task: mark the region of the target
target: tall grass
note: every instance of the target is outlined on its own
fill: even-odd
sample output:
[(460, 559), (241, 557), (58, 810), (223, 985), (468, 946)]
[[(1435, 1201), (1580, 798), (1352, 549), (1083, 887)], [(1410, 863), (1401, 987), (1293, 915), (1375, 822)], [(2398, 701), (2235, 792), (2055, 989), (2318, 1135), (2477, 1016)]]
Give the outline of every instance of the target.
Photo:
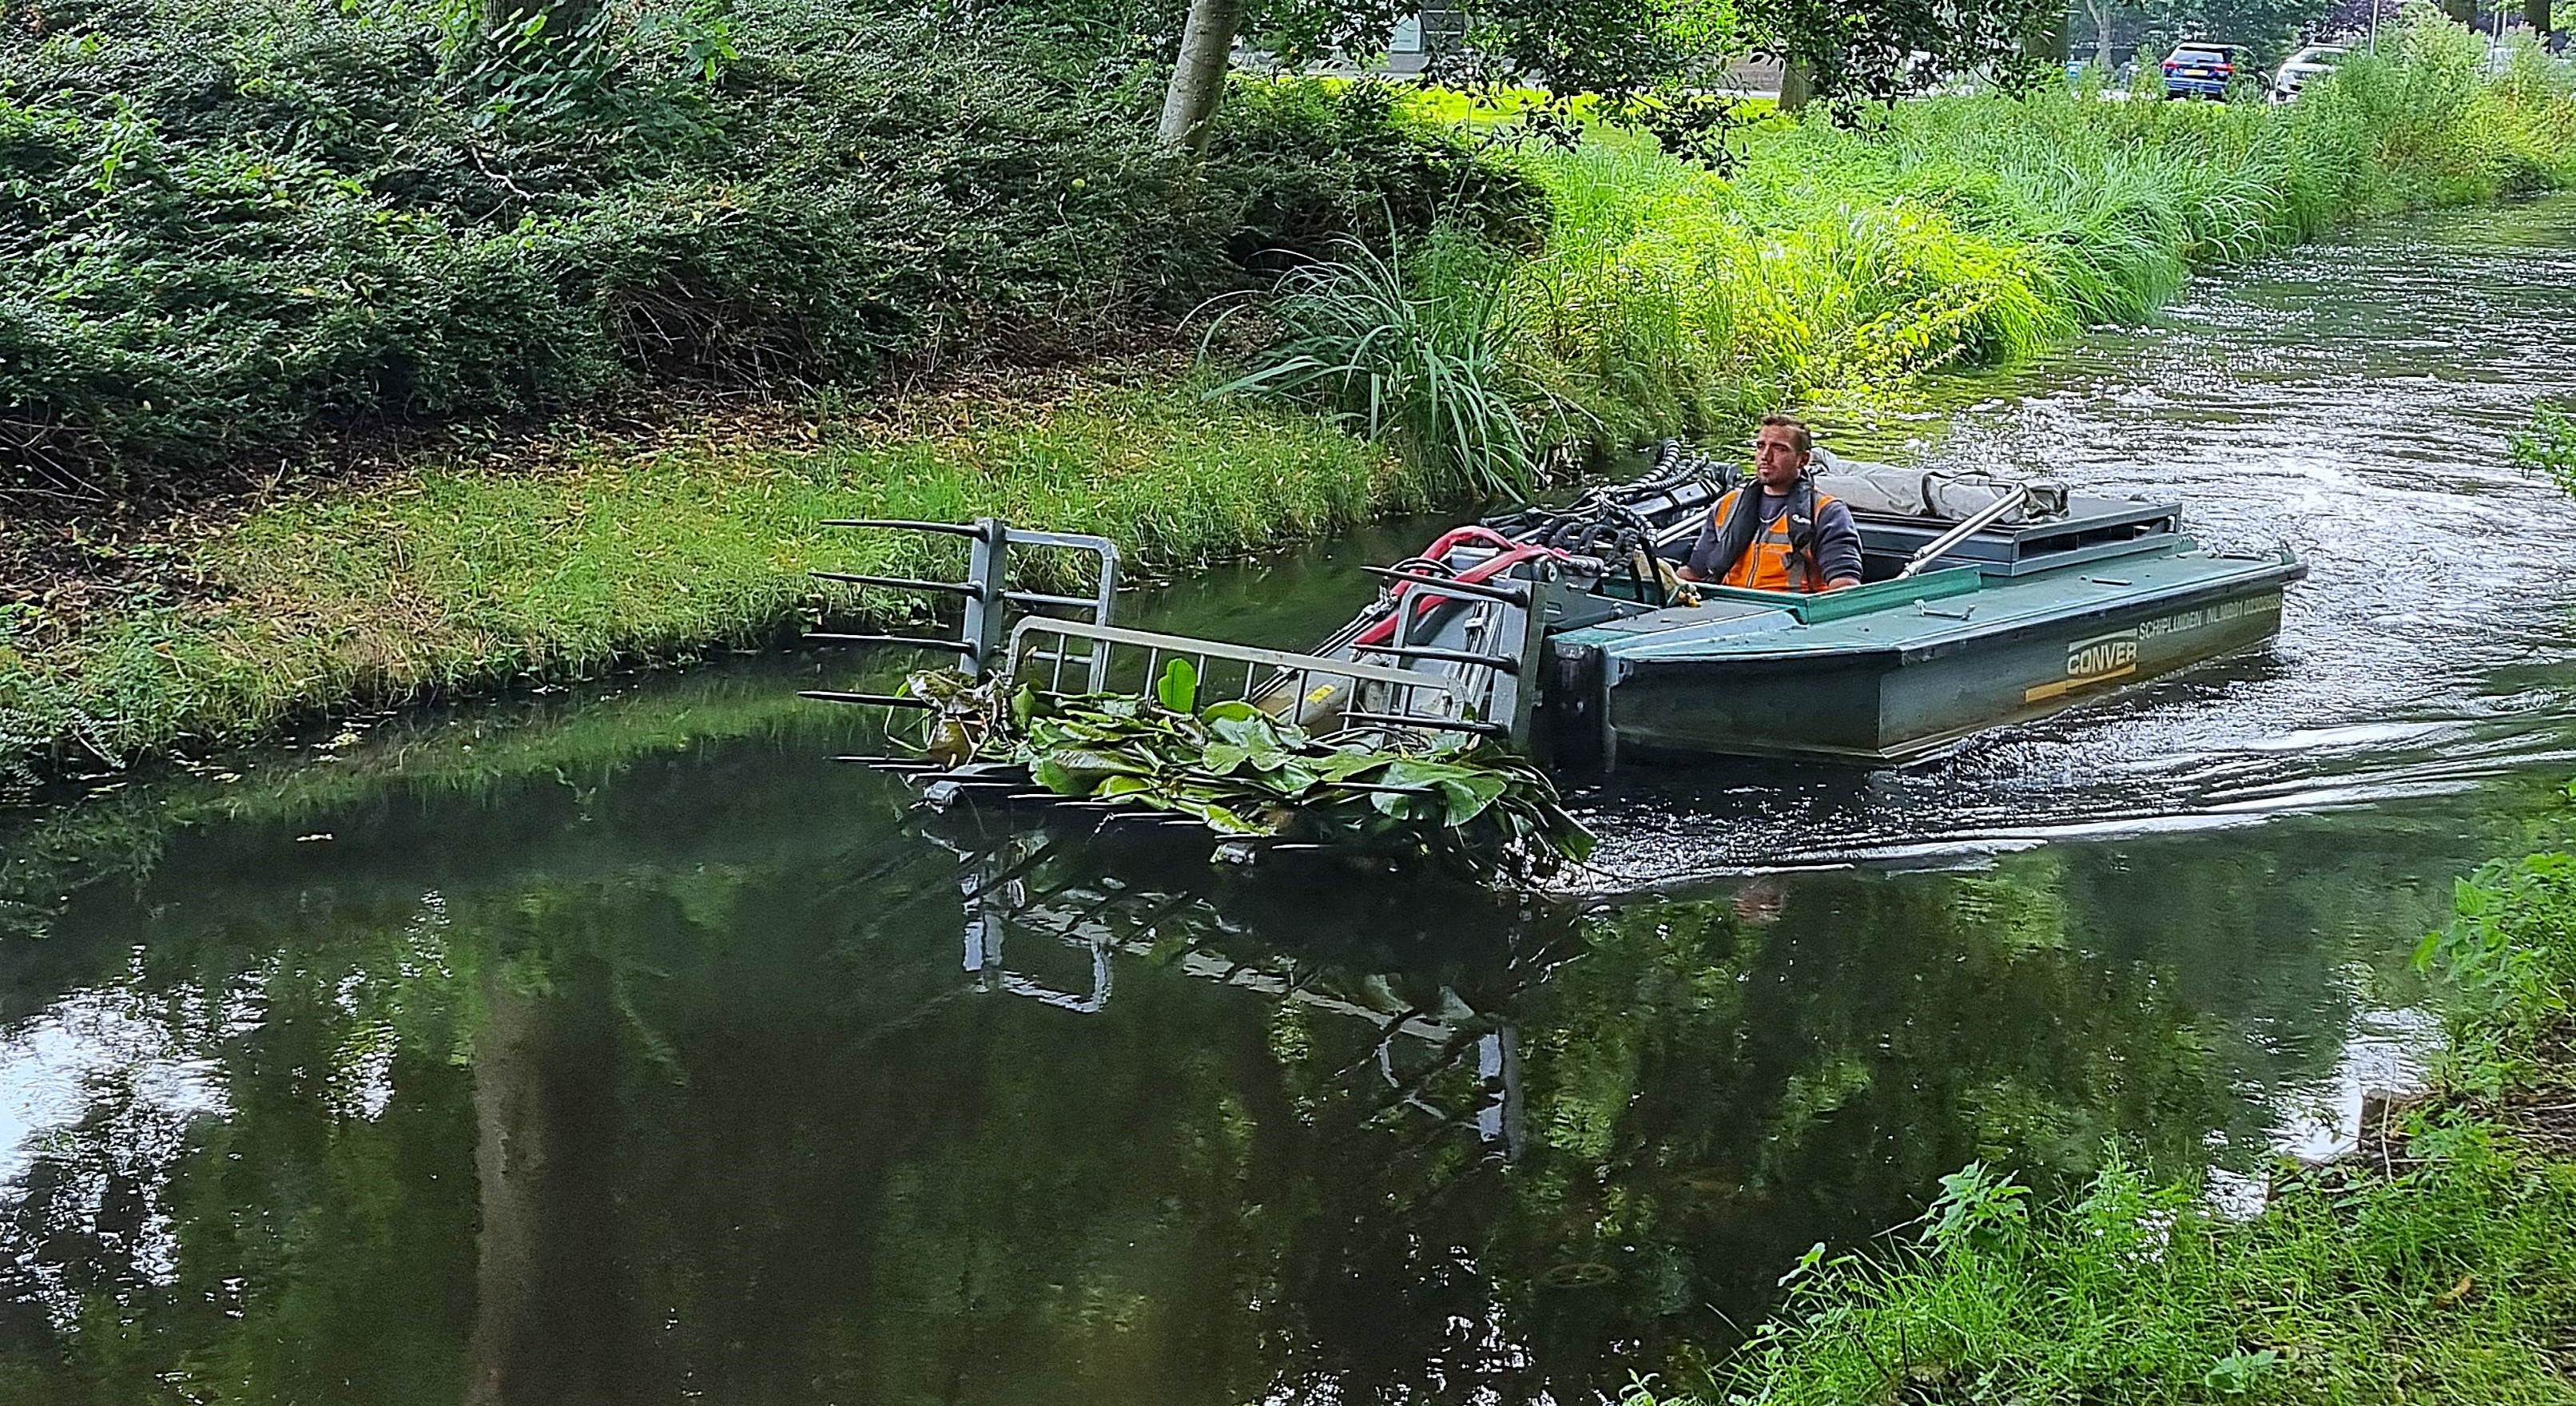
[(1604, 447), (1724, 424), (1781, 402), (1868, 392), (1935, 369), (2011, 361), (2089, 324), (2142, 319), (2173, 296), (2190, 270), (2245, 259), (2365, 217), (2576, 183), (2576, 103), (2567, 66), (2524, 51), (2502, 77), (2484, 76), (2482, 41), (2426, 9), (2395, 30), (2384, 58), (2358, 58), (2290, 106), (2115, 102), (2084, 90), (2018, 100), (1957, 96), (1904, 105), (1871, 132), (1785, 122), (1754, 129), (1736, 171), (1723, 177), (1660, 155), (1644, 140), (1601, 131), (1577, 150), (1524, 157), (1558, 208), (1550, 245), (1516, 271), (1512, 291), (1529, 334), (1513, 347), (1526, 379), (1584, 410)]
[[(1203, 349), (1246, 313), (1268, 319), (1282, 330), (1253, 368), (1209, 393), (1213, 396), (1266, 391), (1316, 404), (1331, 420), (1371, 440), (1385, 440), (1438, 483), (1460, 486), (1479, 498), (1514, 498), (1525, 495), (1537, 478), (1549, 429), (1561, 426), (1562, 418), (1543, 389), (1516, 385), (1507, 350), (1522, 334), (1507, 289), (1500, 253), (1462, 236), (1433, 241), (1419, 269), (1409, 270), (1401, 252), (1380, 253), (1358, 240), (1336, 240), (1333, 259), (1291, 268), (1259, 303), (1237, 295), (1210, 320)], [(1525, 423), (1523, 406), (1534, 403), (1559, 426)]]
[(1899, 1243), (1830, 1257), (1820, 1246), (1790, 1275), (1790, 1304), (1733, 1364), (1714, 1399), (1748, 1403), (2043, 1402), (2311, 1401), (2504, 1403), (2569, 1401), (2566, 1328), (2576, 1314), (2576, 1166), (2562, 1119), (2572, 1073), (2565, 1064), (2576, 996), (2576, 855), (2548, 854), (2491, 866), (2460, 886), (2459, 919), (2418, 955), (2443, 978), (2448, 1046), (2440, 1074), (2451, 1101), (2416, 1119), (2395, 1156), (2299, 1178), (2250, 1220), (2221, 1216), (2193, 1185), (2159, 1184), (2115, 1159), (2081, 1197), (2037, 1205), (2006, 1175), (1974, 1165), (1949, 1179), (1925, 1218)]

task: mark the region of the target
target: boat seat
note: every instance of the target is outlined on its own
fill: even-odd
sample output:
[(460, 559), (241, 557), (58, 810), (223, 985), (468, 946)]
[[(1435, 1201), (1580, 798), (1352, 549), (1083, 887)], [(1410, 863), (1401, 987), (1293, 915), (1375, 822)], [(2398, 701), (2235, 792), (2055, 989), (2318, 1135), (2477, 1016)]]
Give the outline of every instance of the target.
[(2065, 515), (2068, 497), (2065, 485), (2049, 479), (2007, 480), (1974, 472), (1906, 469), (1840, 458), (1820, 449), (1812, 452), (1818, 489), (1848, 504), (1854, 513), (1956, 522), (1976, 513), (2015, 488), (2029, 487), (2032, 497), (1997, 520), (1999, 524), (2015, 524)]

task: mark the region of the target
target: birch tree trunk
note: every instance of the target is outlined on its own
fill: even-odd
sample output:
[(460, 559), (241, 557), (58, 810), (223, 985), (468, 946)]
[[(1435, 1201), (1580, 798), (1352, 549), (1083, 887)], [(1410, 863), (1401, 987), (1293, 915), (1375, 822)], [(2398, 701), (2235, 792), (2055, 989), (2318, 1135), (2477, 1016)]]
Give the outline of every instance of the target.
[(1205, 154), (1213, 119), (1223, 95), (1232, 45), (1242, 20), (1246, 0), (1191, 0), (1179, 53), (1169, 85), (1158, 128), (1158, 143), (1166, 152), (1195, 156)]
[(1795, 113), (1804, 108), (1813, 97), (1813, 83), (1807, 64), (1794, 54), (1784, 58), (1778, 109), (1781, 113)]

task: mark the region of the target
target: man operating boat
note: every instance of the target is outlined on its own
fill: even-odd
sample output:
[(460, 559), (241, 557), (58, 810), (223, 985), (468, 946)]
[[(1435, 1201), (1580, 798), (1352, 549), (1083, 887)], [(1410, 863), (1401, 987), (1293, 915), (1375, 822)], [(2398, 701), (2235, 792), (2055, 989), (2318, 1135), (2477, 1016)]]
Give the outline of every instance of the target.
[(1861, 584), (1862, 541), (1848, 506), (1816, 488), (1811, 471), (1812, 438), (1808, 426), (1793, 417), (1775, 414), (1763, 417), (1754, 443), (1755, 481), (1726, 494), (1712, 511), (1679, 575), (1684, 579), (1753, 589), (1809, 593), (1836, 590)]

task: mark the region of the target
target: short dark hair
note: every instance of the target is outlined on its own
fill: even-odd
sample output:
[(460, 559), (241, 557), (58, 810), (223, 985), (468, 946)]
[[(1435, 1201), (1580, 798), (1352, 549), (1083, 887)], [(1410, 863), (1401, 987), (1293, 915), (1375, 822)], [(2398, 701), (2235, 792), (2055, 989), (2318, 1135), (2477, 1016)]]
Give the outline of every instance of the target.
[(1763, 416), (1759, 422), (1760, 428), (1785, 428), (1794, 432), (1795, 447), (1799, 453), (1812, 452), (1812, 435), (1808, 426), (1801, 420), (1790, 415), (1774, 413)]

